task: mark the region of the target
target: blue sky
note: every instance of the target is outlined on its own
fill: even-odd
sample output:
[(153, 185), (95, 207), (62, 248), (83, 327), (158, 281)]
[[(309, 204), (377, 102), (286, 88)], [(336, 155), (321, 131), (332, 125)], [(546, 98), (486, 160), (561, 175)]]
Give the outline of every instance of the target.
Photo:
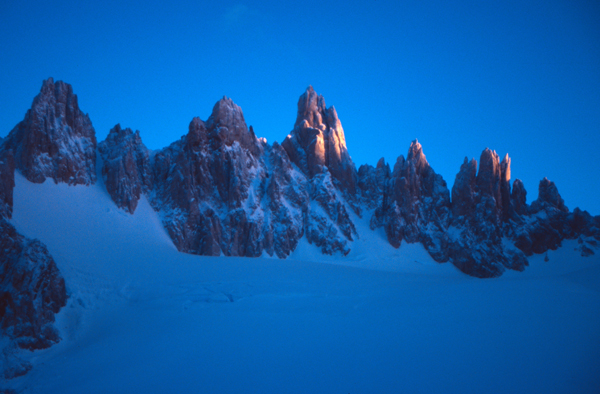
[(242, 107), (247, 123), (270, 142), (281, 142), (293, 127), (298, 97), (310, 85), (335, 107), (343, 124), (350, 153), (356, 165), (375, 164), (381, 156), (393, 165), (398, 155), (406, 154), (411, 140), (418, 138), (431, 165), (451, 186), (465, 156), (477, 158), (486, 146), (512, 158), (512, 176), (524, 180), (530, 203), (537, 195), (538, 182), (545, 176), (555, 181), (570, 210), (578, 206), (600, 215), (600, 79), (600, 4), (596, 1), (435, 1), (301, 2), (239, 1), (202, 2), (116, 1), (55, 2), (3, 0), (0, 4), (0, 103), (0, 136), (5, 136), (23, 117), (44, 80), (50, 76), (73, 85), (83, 111), (88, 112), (101, 142), (116, 123), (139, 130), (145, 143), (151, 149), (162, 148), (185, 134), (193, 116), (207, 119), (215, 102), (226, 94)]

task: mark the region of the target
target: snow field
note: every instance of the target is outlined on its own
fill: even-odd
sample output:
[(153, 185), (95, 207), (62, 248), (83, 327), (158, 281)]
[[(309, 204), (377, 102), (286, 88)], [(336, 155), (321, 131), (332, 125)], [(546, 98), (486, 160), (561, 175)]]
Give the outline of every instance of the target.
[(35, 366), (28, 375), (6, 382), (7, 386), (23, 393), (200, 393), (532, 393), (598, 393), (600, 386), (600, 251), (588, 259), (577, 255), (575, 241), (564, 242), (562, 248), (545, 256), (534, 256), (524, 273), (507, 272), (501, 278), (484, 280), (465, 276), (450, 264), (436, 264), (421, 246), (403, 244), (399, 250), (390, 246), (381, 232), (368, 231), (368, 212), (355, 221), (360, 238), (353, 243), (349, 256), (324, 256), (304, 239), (289, 259), (204, 257), (178, 253), (146, 199), (142, 197), (134, 216), (117, 209), (100, 183), (89, 187), (51, 183), (32, 184), (16, 173), (13, 223), (21, 234), (44, 241), (65, 278), (70, 296), (67, 306), (56, 317), (63, 341), (48, 350), (22, 354)]

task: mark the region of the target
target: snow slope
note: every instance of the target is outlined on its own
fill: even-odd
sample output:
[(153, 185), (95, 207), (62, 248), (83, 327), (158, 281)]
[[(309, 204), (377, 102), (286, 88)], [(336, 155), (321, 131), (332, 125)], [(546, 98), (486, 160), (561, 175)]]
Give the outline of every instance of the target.
[(22, 353), (33, 365), (33, 370), (23, 377), (0, 383), (0, 387), (27, 393), (368, 393), (573, 393), (598, 393), (600, 389), (600, 250), (587, 259), (575, 253), (576, 242), (566, 242), (545, 261), (542, 256), (534, 256), (524, 273), (508, 272), (500, 278), (483, 280), (464, 275), (449, 264), (436, 264), (419, 243), (393, 249), (379, 232), (364, 231), (348, 257), (326, 256), (303, 240), (290, 259), (206, 257), (178, 253), (144, 196), (133, 216), (116, 208), (101, 183), (87, 187), (51, 183), (31, 184), (17, 172), (13, 222), (20, 233), (44, 241), (66, 279), (70, 300), (56, 318), (63, 340), (48, 350)]

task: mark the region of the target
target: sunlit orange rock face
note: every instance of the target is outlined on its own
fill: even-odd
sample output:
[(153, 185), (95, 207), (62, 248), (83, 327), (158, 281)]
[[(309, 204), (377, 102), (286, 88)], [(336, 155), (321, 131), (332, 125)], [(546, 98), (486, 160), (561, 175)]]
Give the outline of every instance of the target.
[[(559, 247), (564, 239), (578, 238), (582, 255), (593, 254), (592, 247), (600, 242), (600, 218), (580, 210), (569, 212), (554, 183), (546, 179), (539, 183), (539, 198), (528, 206), (524, 184), (516, 178), (511, 188), (511, 161), (507, 154), (502, 161), (495, 151), (486, 148), (478, 161), (465, 158), (450, 193), (444, 180), (428, 163), (420, 143), (413, 140), (406, 156), (399, 156), (392, 168), (382, 158), (375, 167), (365, 164), (357, 171), (349, 155), (342, 126), (334, 108), (326, 106), (324, 98), (309, 87), (300, 97), (295, 125), (281, 145), (257, 138), (252, 127), (246, 124), (241, 108), (226, 96), (217, 102), (208, 120), (192, 119), (187, 134), (167, 147), (152, 152), (145, 147), (138, 132), (116, 126), (98, 146), (103, 185), (117, 206), (133, 214), (140, 198), (145, 194), (153, 208), (158, 211), (175, 246), (181, 251), (197, 254), (257, 257), (265, 253), (283, 258), (290, 255), (303, 237), (323, 253), (347, 255), (364, 229), (356, 226), (356, 218), (366, 214), (371, 230), (382, 227), (392, 247), (400, 247), (401, 243), (421, 243), (436, 262), (450, 262), (467, 274), (479, 277), (499, 277), (506, 269), (523, 270), (528, 263), (527, 256)], [(14, 172), (19, 169), (31, 182), (42, 182), (47, 178), (71, 184), (90, 184), (95, 182), (96, 138), (89, 117), (81, 112), (70, 85), (49, 79), (43, 85), (26, 116), (0, 144), (0, 218), (11, 218)]]
[(334, 106), (327, 108), (323, 96), (317, 94), (311, 85), (299, 99), (297, 118), (293, 130), (282, 143), (291, 161), (295, 164), (310, 178), (327, 170), (329, 171), (341, 190), (346, 191), (353, 195), (356, 191), (357, 177), (355, 168), (347, 149), (343, 129)]
[(477, 176), (477, 185), (481, 193), (491, 197), (495, 200), (496, 206), (496, 212), (498, 217), (508, 217), (510, 206), (510, 159), (507, 153), (501, 163), (496, 152), (486, 148), (482, 153), (480, 159), (480, 165), (479, 172)]

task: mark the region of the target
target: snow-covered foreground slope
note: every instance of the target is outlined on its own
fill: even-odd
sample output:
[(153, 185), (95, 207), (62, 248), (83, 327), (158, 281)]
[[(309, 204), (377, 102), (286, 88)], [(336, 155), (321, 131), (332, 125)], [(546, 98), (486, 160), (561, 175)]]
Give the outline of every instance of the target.
[(544, 262), (544, 256), (534, 256), (524, 273), (508, 272), (501, 278), (484, 280), (466, 276), (449, 264), (436, 264), (419, 243), (395, 250), (375, 231), (357, 241), (347, 258), (325, 256), (303, 240), (289, 259), (204, 257), (178, 253), (144, 196), (133, 216), (116, 208), (101, 183), (90, 187), (30, 183), (17, 173), (13, 223), (22, 234), (44, 241), (66, 279), (70, 300), (56, 318), (63, 340), (48, 350), (25, 354), (34, 366), (29, 374), (4, 383), (6, 387), (27, 393), (246, 393), (417, 393), (494, 393), (597, 393), (600, 388), (600, 250), (587, 259), (574, 252), (576, 241), (566, 242)]

